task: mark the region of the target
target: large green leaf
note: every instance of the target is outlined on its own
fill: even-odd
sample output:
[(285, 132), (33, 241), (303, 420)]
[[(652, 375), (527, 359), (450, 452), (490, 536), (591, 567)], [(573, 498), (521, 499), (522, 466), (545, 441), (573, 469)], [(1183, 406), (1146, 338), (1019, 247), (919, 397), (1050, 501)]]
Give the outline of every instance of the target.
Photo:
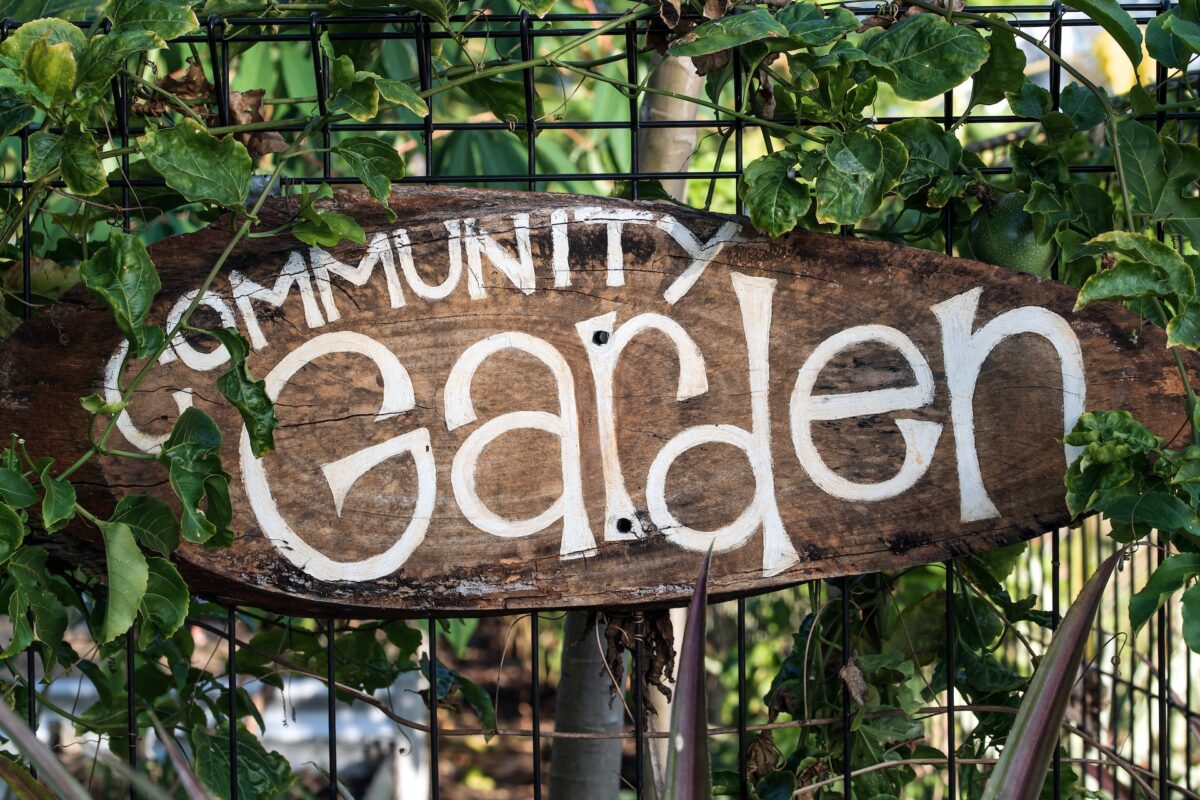
[(1019, 92), (1023, 83), (1026, 60), (1024, 52), (1016, 45), (1015, 36), (1011, 31), (1004, 28), (997, 27), (992, 29), (988, 38), (989, 48), (987, 59), (974, 77), (969, 106), (994, 104), (1004, 99), (1007, 92)]
[(32, 122), (37, 114), (33, 105), (15, 91), (9, 88), (0, 88), (0, 140), (17, 133)]
[(1195, 52), (1173, 29), (1173, 25), (1179, 14), (1179, 9), (1172, 9), (1164, 13), (1157, 14), (1147, 24), (1145, 34), (1146, 47), (1150, 56), (1164, 67), (1177, 69), (1185, 67)]
[(1161, 563), (1139, 591), (1132, 595), (1129, 602), (1129, 611), (1130, 621), (1135, 631), (1139, 630), (1165, 603), (1169, 597), (1186, 583), (1200, 575), (1200, 553), (1182, 553), (1170, 556)]
[(739, 183), (740, 193), (746, 204), (750, 218), (755, 227), (773, 237), (779, 236), (793, 229), (808, 210), (811, 202), (809, 185), (797, 181), (793, 175), (796, 158), (794, 154), (785, 151), (764, 156), (748, 164)]
[(333, 149), (346, 163), (355, 176), (362, 182), (372, 196), (388, 209), (388, 198), (391, 187), (391, 181), (403, 178), (405, 173), (405, 163), (403, 158), (392, 145), (376, 138), (360, 137), (352, 137), (343, 140)]
[(20, 65), (34, 44), (43, 40), (52, 45), (65, 42), (70, 45), (71, 53), (77, 61), (86, 47), (86, 37), (80, 28), (65, 19), (60, 19), (53, 16), (44, 16), (39, 19), (33, 19), (21, 25), (0, 44), (0, 56), (5, 56)]
[(15, 508), (24, 508), (36, 502), (37, 496), (32, 486), (23, 474), (14, 469), (5, 467), (0, 469), (0, 500)]
[[(475, 102), (483, 106), (493, 113), (499, 121), (508, 123), (519, 137), (523, 138), (527, 135), (523, 124), (525, 117), (525, 102), (524, 85), (519, 82), (495, 77), (474, 80), (461, 87)], [(536, 120), (545, 116), (540, 96), (535, 91), (532, 113)]]
[(170, 483), (182, 506), (181, 535), (188, 541), (209, 544), (223, 544), (231, 541), (232, 534), (228, 528), (232, 518), (228, 489), (229, 475), (223, 471), (219, 456), (222, 439), (219, 429), (209, 416), (195, 407), (190, 407), (180, 415), (159, 455), (159, 460), (168, 466)]
[(878, 209), (886, 194), (897, 184), (907, 165), (908, 157), (902, 142), (892, 134), (884, 132), (873, 135), (863, 132), (835, 136), (826, 147), (826, 159), (822, 164), (815, 184), (817, 222), (823, 223), (854, 224)]
[(252, 160), (246, 148), (233, 137), (217, 138), (191, 119), (185, 119), (176, 127), (157, 130), (151, 126), (137, 141), (142, 153), (167, 184), (190, 200), (211, 202), (229, 208), (241, 207), (248, 191), (252, 170)]
[(139, 605), (140, 612), (143, 624), (163, 638), (168, 638), (184, 624), (189, 610), (189, 589), (177, 570), (169, 560), (162, 558), (149, 558), (147, 562), (148, 575), (146, 589)]
[(833, 8), (827, 17), (820, 5), (807, 0), (799, 0), (783, 7), (775, 16), (775, 21), (787, 28), (787, 38), (781, 42), (770, 41), (770, 45), (786, 46), (787, 49), (820, 47), (828, 44), (858, 27), (859, 23), (857, 17), (849, 9), (838, 6)]
[(334, 90), (330, 109), (345, 112), (358, 121), (363, 122), (373, 119), (378, 113), (379, 93), (373, 73), (356, 71), (349, 56), (343, 55), (332, 60), (331, 71)]
[(28, 154), (25, 165), (26, 178), (31, 181), (36, 181), (46, 177), (60, 167), (63, 149), (62, 137), (49, 131), (40, 129), (32, 134), (29, 138)]
[(149, 31), (164, 40), (174, 39), (190, 32), (199, 25), (190, 3), (173, 0), (109, 0), (104, 9), (104, 15), (110, 19), (117, 31)]
[(264, 380), (254, 380), (248, 371), (246, 362), (250, 349), (248, 341), (234, 328), (220, 328), (210, 331), (226, 348), (230, 356), (230, 368), (217, 380), (217, 386), (223, 396), (236, 407), (245, 423), (254, 456), (260, 458), (275, 447), (273, 432), (278, 426), (273, 405), (267, 394)]
[(163, 333), (159, 327), (146, 325), (147, 317), (161, 285), (157, 272), (140, 237), (114, 231), (107, 244), (80, 266), (82, 283), (110, 309), (119, 328), (130, 340), (132, 350), (140, 356), (147, 356), (162, 343)]
[(1166, 277), (1171, 290), (1182, 300), (1196, 295), (1196, 281), (1194, 272), (1183, 257), (1167, 244), (1147, 235), (1122, 231), (1108, 231), (1095, 237), (1088, 242), (1089, 249), (1095, 252), (1115, 253), (1132, 263), (1148, 264)]
[(1094, 302), (1105, 301), (1123, 301), (1140, 298), (1162, 297), (1170, 293), (1170, 286), (1165, 275), (1158, 270), (1141, 263), (1125, 262), (1110, 269), (1102, 270), (1093, 275), (1087, 280), (1077, 296), (1076, 309), (1080, 309)]
[(73, 98), (77, 67), (70, 43), (65, 41), (51, 44), (48, 38), (42, 38), (32, 43), (24, 58), (22, 66), (27, 78), (45, 97), (48, 105), (55, 107), (63, 105)]
[(1106, 31), (1120, 46), (1135, 67), (1142, 62), (1142, 37), (1139, 27), (1127, 11), (1121, 8), (1118, 0), (1070, 0), (1069, 5), (1083, 12)]
[(1087, 131), (1104, 121), (1105, 115), (1103, 104), (1096, 94), (1077, 83), (1072, 82), (1062, 90), (1060, 103), (1062, 112), (1072, 120), (1078, 130)]
[(1200, 178), (1200, 149), (1192, 145), (1179, 145), (1168, 138), (1160, 137), (1150, 126), (1130, 120), (1118, 124), (1119, 147), (1127, 184), (1136, 210), (1150, 215), (1153, 220), (1162, 222), (1168, 231), (1186, 236), (1194, 245), (1200, 242), (1200, 199), (1194, 196), (1193, 184)]
[(670, 55), (691, 57), (713, 53), (749, 43), (788, 36), (790, 31), (764, 8), (756, 8), (750, 12), (729, 14), (723, 17), (701, 23), (689, 33), (672, 43), (668, 51)]
[(942, 207), (952, 197), (960, 193), (966, 187), (966, 179), (955, 175), (963, 152), (962, 148), (955, 135), (929, 119), (913, 118), (894, 123), (887, 127), (887, 132), (899, 139), (908, 154), (908, 160), (895, 191), (901, 196), (907, 198), (929, 187), (928, 204), (933, 207)]
[(391, 104), (395, 104), (408, 109), (417, 115), (423, 117), (428, 114), (428, 107), (424, 99), (411, 87), (406, 82), (374, 76), (375, 84), (381, 98)]
[(27, 528), (23, 519), (12, 507), (5, 503), (0, 503), (0, 564), (7, 562), (20, 547), (23, 543)]
[(1181, 599), (1182, 611), (1182, 634), (1186, 644), (1191, 651), (1200, 653), (1200, 582), (1188, 588), (1183, 594)]
[(78, 122), (72, 121), (68, 126), (62, 140), (62, 150), (59, 166), (68, 190), (77, 195), (90, 196), (98, 194), (107, 187), (107, 178), (99, 152), (99, 148), (91, 133), (84, 129)]
[(1200, 349), (1200, 301), (1195, 298), (1191, 298), (1184, 303), (1167, 325), (1168, 341), (1169, 346), (1180, 345), (1192, 349)]
[(174, 552), (179, 542), (179, 523), (170, 507), (163, 501), (147, 495), (133, 494), (122, 497), (115, 509), (110, 521), (127, 525), (140, 545), (167, 556)]
[(165, 41), (153, 32), (141, 30), (128, 30), (119, 32), (99, 33), (91, 37), (77, 67), (77, 86), (97, 91), (107, 88), (107, 84), (123, 67), (127, 58), (147, 50), (165, 47)]
[[(292, 783), (291, 769), (286, 759), (277, 753), (266, 751), (256, 737), (239, 724), (236, 732), (237, 748), (237, 793), (239, 797), (272, 800), (283, 797)], [(229, 720), (221, 720), (211, 732), (198, 725), (192, 729), (191, 738), (195, 760), (195, 770), (197, 775), (216, 800), (227, 800), (232, 797), (230, 739)]]
[(99, 639), (100, 643), (107, 643), (128, 631), (134, 623), (148, 583), (148, 566), (144, 556), (138, 547), (132, 532), (126, 524), (119, 522), (101, 522), (99, 524), (104, 543), (107, 563), (107, 600), (105, 614)]
[(959, 85), (980, 68), (988, 57), (988, 43), (979, 32), (969, 26), (949, 24), (942, 16), (934, 14), (920, 14), (904, 19), (870, 42), (866, 49), (897, 72), (894, 90), (901, 97), (912, 100), (925, 100), (944, 93)]
[(75, 515), (76, 491), (69, 481), (53, 477), (50, 473), (52, 462), (46, 464), (39, 476), (44, 493), (42, 505), (42, 524), (47, 533), (54, 533), (62, 529)]

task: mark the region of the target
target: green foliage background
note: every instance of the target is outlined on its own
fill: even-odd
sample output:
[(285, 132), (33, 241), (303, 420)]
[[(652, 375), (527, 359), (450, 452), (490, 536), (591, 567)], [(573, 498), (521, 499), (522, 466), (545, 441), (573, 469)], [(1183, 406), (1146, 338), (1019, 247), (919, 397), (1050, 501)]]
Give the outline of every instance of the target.
[[(1147, 52), (1162, 69), (1155, 81), (1113, 93), (1004, 15), (983, 15), (922, 0), (880, 8), (868, 27), (840, 4), (682, 5), (685, 13), (713, 15), (670, 31), (658, 5), (617, 4), (617, 18), (586, 33), (539, 37), (534, 58), (522, 62), (516, 38), (464, 38), (495, 25), (486, 14), (592, 9), (549, 0), (503, 0), (476, 8), (440, 0), (262, 4), (250, 0), (19, 2), (7, 13), (21, 22), (0, 45), (0, 163), (29, 186), (0, 194), (0, 247), (6, 332), (19, 325), (27, 293), (38, 308), (80, 282), (109, 308), (135, 356), (153, 361), (180, 331), (212, 336), (233, 354), (220, 391), (243, 414), (257, 456), (273, 449), (274, 410), (245, 361), (250, 347), (236, 330), (193, 330), (190, 311), (173, 331), (147, 318), (160, 282), (145, 245), (229, 217), (232, 236), (207, 281), (251, 234), (263, 200), (284, 178), (320, 177), (324, 159), (382, 201), (413, 159), (424, 160), (419, 134), (319, 136), (330, 122), (461, 120), (488, 124), (439, 136), (425, 174), (468, 176), (472, 185), (512, 186), (487, 177), (526, 173), (524, 70), (533, 70), (539, 121), (628, 121), (630, 91), (644, 98), (658, 90), (626, 82), (625, 53), (612, 51), (629, 21), (652, 21), (656, 39), (638, 43), (640, 77), (666, 58), (689, 56), (708, 70), (699, 110), (706, 120), (691, 160), (693, 170), (730, 171), (736, 166), (733, 120), (741, 120), (749, 159), (739, 180), (691, 180), (687, 203), (724, 212), (745, 208), (755, 226), (775, 236), (800, 228), (861, 235), (969, 255), (982, 246), (971, 230), (1007, 195), (1018, 192), (1019, 208), (1006, 219), (1030, 253), (1055, 252), (1059, 278), (1080, 288), (1079, 303), (1122, 302), (1168, 332), (1172, 361), (1190, 388), (1178, 350), (1200, 347), (1200, 298), (1197, 294), (1200, 155), (1193, 131), (1154, 115), (1197, 105), (1186, 70), (1200, 48), (1200, 10), (1189, 0), (1141, 28), (1112, 0), (1075, 1), (1136, 69)], [(143, 375), (122, 386), (122, 399), (80, 398), (91, 417), (91, 449), (73, 465), (39, 457), (36, 421), (9, 442), (0, 462), (0, 553), (11, 638), (0, 654), (14, 678), (3, 683), (7, 702), (22, 709), (28, 696), (122, 752), (127, 737), (125, 647), (134, 638), (139, 731), (158, 721), (190, 751), (194, 771), (215, 797), (229, 796), (229, 726), (238, 726), (241, 796), (270, 797), (297, 791), (291, 764), (263, 748), (253, 732), (264, 725), (243, 684), (230, 699), (218, 665), (199, 661), (188, 622), (211, 628), (225, 613), (192, 596), (170, 559), (180, 541), (228, 547), (236, 527), (218, 454), (223, 434), (203, 411), (187, 410), (158, 455), (122, 452), (108, 445), (115, 419)], [(819, 798), (841, 794), (843, 689), (853, 693), (852, 760), (857, 798), (927, 797), (929, 773), (914, 764), (947, 756), (925, 717), (950, 685), (975, 711), (955, 742), (960, 759), (987, 761), (1002, 747), (1040, 642), (1054, 621), (1036, 602), (1022, 546), (944, 566), (865, 576), (750, 600), (756, 642), (748, 655), (755, 706), (769, 721), (834, 720), (766, 731), (753, 741), (752, 781), (761, 798), (785, 797), (805, 785)], [(1156, 436), (1119, 408), (1089, 412), (1067, 440), (1085, 450), (1066, 475), (1065, 501), (1073, 514), (1101, 513), (1113, 539), (1160, 548), (1162, 563), (1130, 602), (1128, 626), (1135, 632), (1180, 591), (1184, 641), (1200, 652), (1200, 415), (1189, 387), (1183, 447)], [(321, 112), (308, 41), (229, 45), (234, 124), (219, 124), (208, 48), (171, 42), (211, 16), (305, 16), (313, 11), (337, 16), (418, 11), (450, 36), (436, 41), (432, 88), (420, 91), (415, 48), (402, 40), (320, 38), (330, 75), (328, 108)], [(492, 696), (462, 672), (419, 655), (421, 633), (403, 621), (339, 627), (336, 636), (338, 678), (347, 701), (389, 687), (402, 672), (422, 670), (434, 686), (428, 701), (460, 708), (486, 738), (498, 725)], [(244, 610), (238, 670), (249, 680), (282, 687), (285, 674), (321, 674), (328, 638), (318, 622)], [(132, 493), (105, 520), (77, 503), (70, 477), (92, 457), (159, 461), (179, 500), (176, 507)], [(550, 128), (535, 143), (539, 172), (618, 175), (630, 171), (631, 132), (617, 128), (587, 136)], [(354, 220), (322, 207), (328, 186), (302, 188), (296, 217), (273, 234), (324, 246), (365, 239)], [(51, 561), (43, 543), (71, 523), (96, 527), (108, 560), (103, 576)], [(50, 680), (83, 675), (100, 699), (81, 713), (52, 706), (43, 683), (28, 686), (15, 659), (32, 646)], [(731, 648), (711, 644), (716, 715), (727, 722), (736, 698)], [(1022, 42), (1068, 78), (1059, 103), (1029, 76)], [(997, 103), (1027, 120), (1000, 144), (983, 141), (997, 132), (968, 119)], [(537, 188), (586, 194), (629, 193), (629, 185), (584, 179), (537, 181)], [(120, 137), (112, 81), (128, 86), (139, 137)], [(941, 95), (961, 86), (957, 120), (876, 121), (899, 113), (941, 118)], [(840, 593), (849, 591), (853, 663), (842, 669)], [(963, 794), (979, 796), (987, 766), (962, 766)], [(411, 24), (349, 21), (335, 29), (384, 34)], [(146, 763), (158, 782), (176, 791), (174, 766)], [(225, 24), (224, 35), (272, 31), (273, 24)], [(1049, 261), (1033, 257), (1013, 266), (1049, 276)], [(121, 183), (161, 177), (165, 187), (130, 187), (128, 207)], [(716, 743), (717, 767), (735, 765), (728, 743)], [(461, 647), (473, 624), (455, 624), (445, 630)], [(32, 285), (24, 286), (22, 248), (32, 250)], [(1063, 795), (1085, 793), (1069, 766)], [(946, 625), (947, 591), (954, 594), (954, 634)], [(719, 770), (718, 784), (736, 793), (737, 778)], [(653, 182), (638, 187), (643, 197), (662, 196)], [(97, 20), (87, 30), (64, 20)], [(25, 152), (15, 134), (30, 129)]]

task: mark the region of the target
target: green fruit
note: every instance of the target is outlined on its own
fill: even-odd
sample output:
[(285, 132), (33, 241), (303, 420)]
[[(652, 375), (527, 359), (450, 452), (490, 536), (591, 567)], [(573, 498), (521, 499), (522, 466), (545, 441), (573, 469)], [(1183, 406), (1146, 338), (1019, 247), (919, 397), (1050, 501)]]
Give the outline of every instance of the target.
[(1054, 243), (1038, 244), (1034, 230), (1032, 217), (1023, 208), (1029, 197), (1022, 191), (1005, 194), (990, 210), (983, 206), (975, 213), (969, 223), (968, 242), (974, 257), (984, 262), (1049, 279), (1055, 254)]

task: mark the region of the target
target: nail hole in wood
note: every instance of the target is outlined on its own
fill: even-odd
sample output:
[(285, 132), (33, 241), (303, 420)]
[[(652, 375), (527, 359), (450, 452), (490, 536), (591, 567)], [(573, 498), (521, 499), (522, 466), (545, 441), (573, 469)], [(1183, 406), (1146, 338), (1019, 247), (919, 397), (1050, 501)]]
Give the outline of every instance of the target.
[[(605, 345), (609, 340), (609, 334), (607, 331), (599, 330), (594, 333), (592, 338), (594, 343), (597, 345)], [(632, 524), (627, 520), (620, 520), (628, 524)], [(620, 527), (620, 523), (618, 523), (618, 527)]]
[(626, 518), (619, 518), (616, 522), (617, 531), (621, 533), (629, 533), (632, 529), (632, 523), (630, 519)]

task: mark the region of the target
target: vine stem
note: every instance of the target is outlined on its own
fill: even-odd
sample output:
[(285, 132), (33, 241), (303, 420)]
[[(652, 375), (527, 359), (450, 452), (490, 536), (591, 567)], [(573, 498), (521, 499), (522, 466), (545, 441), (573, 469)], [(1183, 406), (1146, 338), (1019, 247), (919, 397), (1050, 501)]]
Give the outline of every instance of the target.
[[(319, 116), (312, 119), (301, 134), (281, 157), (271, 174), (260, 195), (205, 277), (195, 296), (178, 321), (165, 335), (162, 344), (147, 358), (145, 363), (121, 394), (122, 401), (128, 402), (133, 393), (154, 367), (161, 356), (171, 344), (177, 334), (187, 326), (193, 313), (197, 310), (203, 297), (214, 281), (237, 246), (249, 234), (258, 214), (278, 180), (287, 161), (301, 150), (303, 143), (313, 131), (318, 129), (328, 122), (328, 116)], [(96, 455), (104, 451), (108, 440), (116, 426), (120, 414), (113, 414), (98, 440), (58, 477), (65, 480)]]

